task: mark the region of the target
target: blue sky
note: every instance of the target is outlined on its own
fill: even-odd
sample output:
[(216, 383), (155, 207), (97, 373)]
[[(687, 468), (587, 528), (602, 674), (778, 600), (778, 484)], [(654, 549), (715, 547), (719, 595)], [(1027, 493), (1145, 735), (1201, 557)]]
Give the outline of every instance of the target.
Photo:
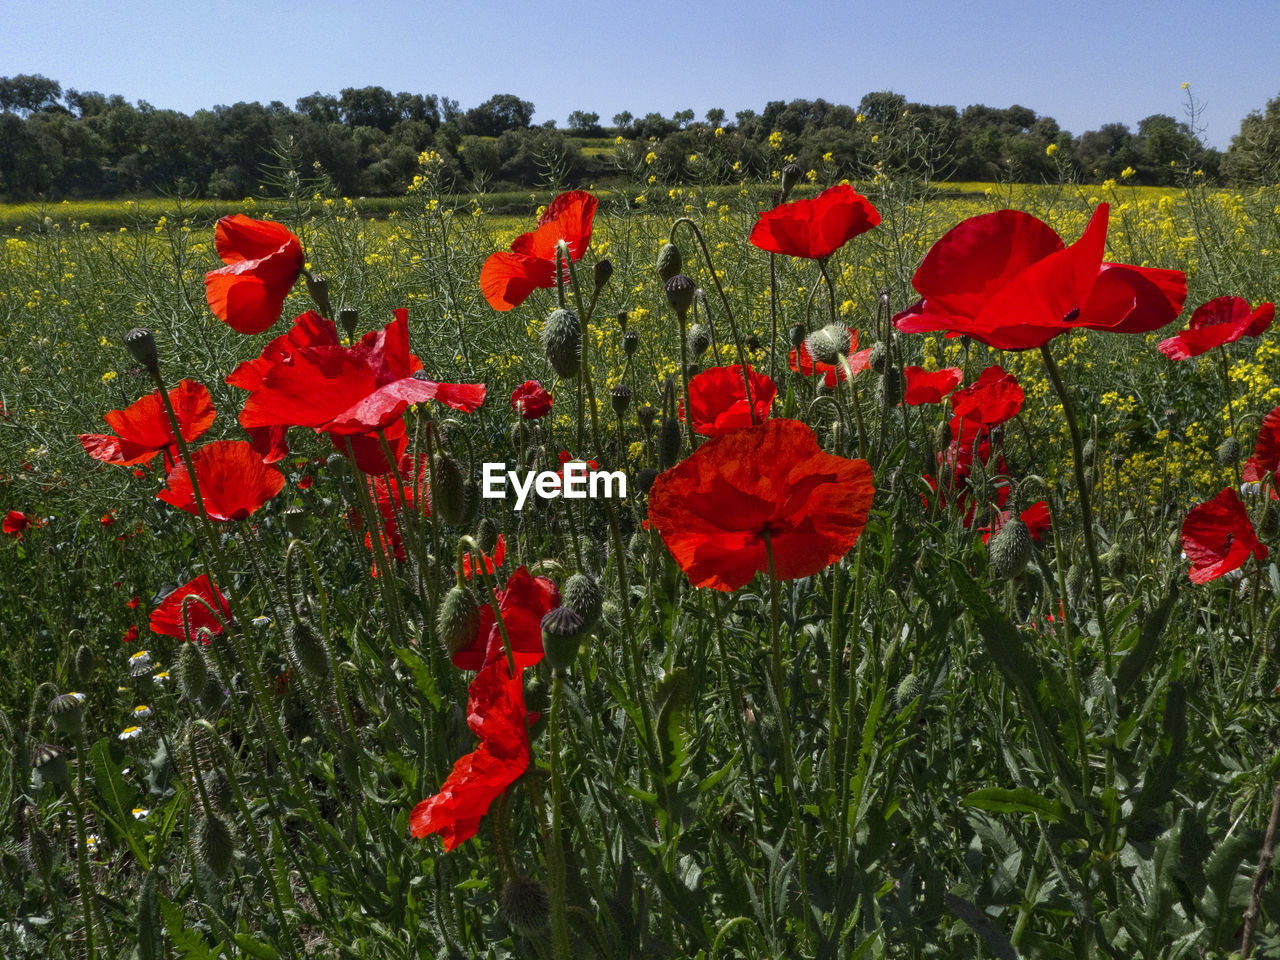
[(5, 0), (4, 30), (0, 30), (0, 74), (41, 73), (71, 88), (112, 93), (185, 112), (240, 100), (293, 102), (306, 93), (369, 85), (450, 96), (469, 108), (497, 93), (512, 93), (535, 104), (534, 122), (564, 121), (575, 108), (599, 113), (606, 124), (617, 111), (650, 112), (762, 109), (769, 99), (818, 98), (855, 105), (867, 91), (891, 89), (919, 103), (1028, 105), (1076, 134), (1116, 120), (1134, 127), (1144, 116), (1162, 112), (1184, 120), (1184, 80), (1204, 106), (1204, 138), (1224, 148), (1245, 114), (1280, 94), (1280, 74), (1274, 70), (1274, 44), (1280, 37), (1280, 4), (1273, 0), (1222, 0), (1212, 6), (1190, 0), (1107, 2), (1096, 0), (985, 0), (944, 3), (933, 0), (814, 2), (810, 0), (647, 0), (514, 4), (495, 0), (449, 3), (240, 0), (111, 0)]

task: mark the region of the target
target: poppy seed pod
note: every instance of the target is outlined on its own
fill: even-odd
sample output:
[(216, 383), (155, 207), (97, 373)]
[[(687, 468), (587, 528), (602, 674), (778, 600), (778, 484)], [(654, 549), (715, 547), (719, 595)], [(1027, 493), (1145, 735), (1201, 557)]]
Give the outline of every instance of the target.
[(308, 620), (296, 620), (291, 623), (289, 633), (289, 645), (294, 658), (303, 670), (315, 678), (322, 679), (328, 676), (330, 671), (330, 662), (327, 648), (323, 638)]
[(154, 336), (150, 328), (131, 328), (124, 337), (124, 345), (136, 362), (149, 372), (154, 374), (158, 372), (158, 351)]
[(317, 307), (320, 314), (326, 318), (330, 317), (330, 304), (328, 296), (329, 282), (325, 276), (311, 271), (304, 271), (303, 275), (308, 294)]
[(695, 357), (704, 354), (711, 346), (711, 332), (708, 326), (697, 322), (690, 328), (688, 336), (688, 349)]
[(681, 440), (681, 428), (679, 420), (668, 417), (663, 420), (659, 437), (659, 465), (661, 469), (665, 470), (675, 465), (680, 460)]
[(342, 306), (337, 313), (337, 320), (346, 335), (348, 342), (354, 340), (354, 336), (358, 323), (358, 309), (350, 306)]
[(656, 419), (658, 410), (650, 404), (643, 404), (636, 409), (636, 418), (642, 429), (648, 432), (652, 427)]
[(301, 536), (305, 529), (305, 511), (297, 505), (291, 505), (283, 511), (285, 526), (290, 536), (297, 538)]
[(659, 252), (656, 264), (657, 273), (664, 284), (673, 277), (682, 273), (683, 267), (682, 255), (677, 247), (671, 243), (665, 243)]
[(625, 384), (618, 384), (611, 389), (610, 394), (610, 400), (611, 406), (617, 416), (622, 416), (629, 407), (632, 395), (631, 389)]
[(578, 375), (581, 360), (582, 334), (580, 322), (576, 313), (569, 309), (561, 308), (552, 312), (544, 325), (541, 338), (545, 354), (558, 376), (568, 379)]
[(613, 265), (609, 259), (602, 259), (595, 264), (593, 270), (593, 279), (595, 287), (597, 290), (605, 286), (613, 274)]
[(683, 274), (676, 274), (664, 282), (664, 290), (668, 303), (682, 319), (687, 315), (689, 310), (692, 305), (696, 286), (691, 278)]
[(761, 349), (761, 342), (759, 336), (752, 334), (746, 338), (745, 344), (748, 349), (754, 352)]
[(546, 929), (549, 919), (549, 897), (546, 887), (540, 882), (531, 878), (522, 876), (510, 881), (503, 886), (499, 899), (499, 912), (503, 919), (513, 931), (527, 937), (538, 935)]
[(464, 648), (473, 640), (479, 629), (480, 623), (480, 613), (479, 604), (473, 592), (467, 587), (455, 585), (445, 595), (440, 605), (436, 627), (437, 638), (450, 657)]
[(432, 510), (446, 523), (457, 526), (464, 520), (467, 510), (466, 480), (460, 463), (453, 457), (443, 453), (436, 457), (434, 465), (434, 481), (429, 490)]
[(178, 664), (178, 678), (182, 691), (189, 701), (194, 701), (202, 696), (209, 678), (208, 666), (200, 645), (193, 643), (187, 643), (181, 648)]
[(586, 630), (583, 619), (577, 611), (565, 606), (560, 606), (550, 611), (541, 618), (542, 643), (546, 661), (553, 671), (561, 674), (568, 670), (578, 655)]
[(577, 573), (570, 577), (565, 584), (562, 594), (562, 604), (574, 610), (582, 617), (584, 629), (589, 630), (598, 622), (601, 613), (604, 597), (603, 590), (597, 578), (585, 573)]
[(622, 341), (622, 345), (625, 356), (630, 357), (635, 353), (638, 347), (640, 340), (638, 333), (633, 330), (628, 330), (623, 334)]
[(626, 331), (629, 319), (629, 315), (627, 311), (621, 310), (616, 313), (616, 319), (621, 330)]
[(991, 537), (988, 543), (989, 569), (996, 580), (1007, 580), (1023, 571), (1032, 554), (1032, 541), (1028, 527), (1019, 517), (1015, 516), (1007, 520), (998, 532)]
[(69, 736), (78, 734), (82, 728), (83, 716), (83, 695), (71, 693), (64, 693), (52, 699), (49, 704), (48, 711), (54, 727), (58, 732)]
[(780, 178), (780, 183), (782, 194), (784, 201), (799, 182), (803, 173), (800, 167), (795, 163), (788, 163), (782, 168)]
[(847, 356), (853, 345), (849, 330), (841, 324), (829, 324), (809, 334), (804, 341), (805, 347), (812, 358), (819, 363), (835, 365), (841, 358)]
[(795, 323), (790, 326), (788, 332), (789, 341), (792, 347), (798, 349), (805, 340), (807, 332), (803, 324)]
[(68, 781), (68, 775), (67, 764), (63, 748), (51, 744), (43, 743), (36, 746), (32, 755), (31, 766), (39, 772), (45, 781), (65, 786)]

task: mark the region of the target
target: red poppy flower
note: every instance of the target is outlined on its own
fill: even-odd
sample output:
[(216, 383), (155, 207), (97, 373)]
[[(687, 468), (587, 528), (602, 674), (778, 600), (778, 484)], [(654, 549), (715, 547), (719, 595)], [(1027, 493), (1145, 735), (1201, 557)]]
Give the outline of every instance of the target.
[(1192, 583), (1205, 583), (1241, 567), (1252, 555), (1260, 561), (1268, 557), (1268, 549), (1257, 540), (1253, 526), (1245, 507), (1234, 489), (1226, 488), (1214, 499), (1196, 506), (1187, 514), (1182, 527), (1182, 549), (1193, 563), (1189, 573)]
[[(175, 442), (162, 398), (156, 390), (122, 410), (111, 410), (103, 418), (114, 431), (115, 435), (82, 434), (77, 437), (90, 457), (112, 465), (127, 466), (148, 462), (162, 451), (169, 452)], [(208, 389), (200, 383), (184, 379), (168, 393), (185, 440), (191, 442), (203, 435), (213, 423), (216, 413)]]
[[(832, 364), (814, 360), (803, 341), (799, 348), (793, 348), (789, 353), (789, 363), (791, 370), (805, 376), (824, 375), (825, 385), (829, 388), (834, 388), (837, 382), (847, 380), (847, 375), (842, 364)], [(854, 377), (869, 367), (869, 359), (872, 348), (857, 351), (857, 331), (852, 328), (846, 328), (850, 338), (850, 347), (847, 359), (851, 373)]]
[(141, 601), (139, 596), (134, 596), (126, 603), (126, 607), (130, 609), (136, 609), (140, 604)]
[[(976, 502), (969, 482), (975, 463), (988, 468), (988, 474), (1002, 475), (1007, 472), (1007, 465), (998, 449), (993, 447), (990, 428), (958, 416), (953, 416), (950, 421), (951, 441), (946, 449), (938, 452), (938, 477), (926, 476), (925, 480), (939, 495), (943, 504), (952, 503), (960, 514), (965, 527), (971, 527), (978, 517), (980, 504)], [(1001, 510), (1011, 494), (1007, 480), (995, 479), (987, 493), (994, 495), (993, 504)]]
[(369, 435), (377, 445), (376, 432), (393, 426), (410, 405), (434, 399), (456, 410), (473, 411), (484, 401), (484, 384), (446, 384), (424, 379), (421, 360), (409, 352), (407, 310), (397, 309), (393, 320), (382, 330), (368, 333), (353, 347), (308, 344), (292, 346), (266, 364), (263, 357), (235, 371), (236, 383), (251, 390), (240, 415), (240, 424), (248, 430), (305, 426), (341, 438), (339, 449), (345, 449), (347, 437)]
[[(770, 378), (747, 366), (751, 389), (751, 406), (747, 402), (741, 368), (735, 365), (708, 368), (691, 378), (688, 385), (694, 431), (702, 436), (717, 437), (732, 430), (768, 420), (771, 407), (777, 393), (776, 385)], [(678, 416), (684, 420), (683, 400), (678, 407)], [(751, 416), (754, 407), (754, 422)]]
[(973, 384), (952, 394), (951, 401), (954, 415), (984, 426), (993, 426), (1008, 421), (1018, 413), (1024, 401), (1024, 392), (1014, 375), (1005, 372), (1001, 365), (992, 365), (984, 370)]
[[(502, 564), (505, 558), (505, 538), (504, 534), (499, 534), (492, 555), (481, 553), (484, 563), (484, 567), (487, 574), (492, 576), (498, 566)], [(467, 579), (471, 579), (474, 573), (471, 552), (464, 552), (462, 559), (463, 576)]]
[(126, 644), (137, 640), (140, 633), (139, 627), (136, 625), (131, 625), (122, 637), (121, 642)]
[(777, 578), (787, 580), (813, 575), (845, 555), (861, 535), (874, 494), (871, 469), (865, 461), (845, 459), (822, 451), (811, 429), (797, 420), (775, 419), (710, 440), (682, 462), (658, 476), (651, 490), (647, 524), (654, 526), (693, 585), (734, 591), (768, 568), (765, 535), (769, 535)]
[(918, 366), (908, 366), (904, 368), (905, 383), (904, 402), (908, 405), (938, 404), (958, 386), (964, 374), (960, 368), (948, 367), (932, 372)]
[(7, 512), (3, 521), (2, 529), (4, 534), (17, 539), (21, 539), (24, 531), (32, 525), (32, 521), (22, 512), (12, 509)]
[[(168, 595), (150, 615), (150, 628), (152, 632), (185, 640), (182, 612), (185, 603), (191, 636), (209, 642), (208, 635), (201, 635), (200, 631), (204, 629), (215, 635), (222, 632), (224, 622), (230, 619), (230, 609), (224, 597), (206, 574), (198, 577), (181, 586)], [(220, 617), (216, 618), (205, 605), (220, 613)]]
[(492, 804), (527, 768), (531, 757), (521, 668), (512, 674), (504, 658), (497, 658), (486, 665), (471, 684), (468, 696), (468, 725), (480, 740), (477, 749), (459, 759), (437, 793), (417, 804), (410, 815), (411, 835), (420, 838), (436, 832), (440, 834), (447, 852), (477, 833), (481, 818)]
[(112, 512), (104, 515), (100, 518), (100, 523), (103, 527), (107, 527), (115, 523), (116, 519)]
[(530, 380), (525, 382), (513, 391), (511, 397), (512, 408), (524, 419), (529, 420), (539, 419), (551, 411), (553, 396), (536, 380)]
[(1260, 426), (1253, 456), (1246, 461), (1242, 474), (1242, 479), (1247, 482), (1262, 482), (1269, 474), (1273, 478), (1270, 493), (1271, 499), (1280, 499), (1277, 493), (1277, 485), (1280, 481), (1280, 405), (1265, 416)]
[[(430, 516), (429, 495), (429, 464), (426, 454), (418, 454), (416, 458), (401, 456), (395, 472), (370, 478), (368, 482), (371, 498), (378, 506), (381, 517), (380, 539), (387, 554), (403, 562), (406, 558), (406, 551), (399, 530), (399, 520), (404, 512), (416, 510), (424, 516)], [(365, 534), (365, 547), (373, 551), (371, 530)], [(357, 530), (362, 523), (357, 514), (354, 520)], [(377, 576), (376, 563), (372, 575)]]
[[(559, 593), (554, 583), (545, 577), (533, 577), (523, 565), (512, 574), (504, 589), (494, 591), (512, 648), (513, 657), (517, 667), (533, 666), (543, 658), (541, 618), (559, 604)], [(484, 602), (480, 609), (480, 625), (471, 643), (453, 655), (452, 661), (459, 669), (476, 670), (496, 659), (505, 660), (505, 646), (490, 604)]]
[(520, 235), (511, 244), (510, 252), (495, 252), (488, 257), (482, 269), (480, 279), (481, 291), (492, 308), (499, 311), (507, 311), (523, 303), (534, 289), (554, 287), (556, 282), (555, 269), (557, 244), (562, 240), (567, 242), (572, 262), (578, 262), (587, 250), (591, 236), (593, 216), (597, 205), (597, 199), (585, 191), (576, 190), (558, 195), (540, 217), (535, 231)]
[[(231, 521), (245, 519), (278, 493), (284, 485), (284, 475), (278, 470), (266, 465), (248, 442), (223, 440), (210, 443), (190, 453), (200, 487), (201, 500), (211, 520)], [(180, 461), (168, 474), (166, 488), (157, 494), (157, 499), (197, 516), (199, 511), (187, 464)]]
[[(1032, 539), (1039, 542), (1043, 534), (1051, 527), (1051, 519), (1048, 506), (1046, 501), (1041, 500), (1033, 504), (1018, 515), (1027, 528)], [(994, 524), (977, 528), (982, 534), (982, 541), (985, 546), (993, 534), (998, 533), (1010, 516), (1012, 512), (1001, 510)]]
[(1041, 347), (1062, 332), (1079, 327), (1128, 333), (1150, 332), (1178, 317), (1186, 294), (1185, 275), (1179, 271), (1102, 263), (1109, 207), (1101, 203), (1078, 241), (1065, 248), (1060, 237), (1047, 225), (1031, 215), (1013, 210), (1002, 210), (964, 220), (935, 243), (912, 279), (923, 299), (893, 319), (902, 332), (948, 331), (950, 335), (966, 335), (995, 348), (1020, 350)]
[(1209, 301), (1197, 308), (1189, 321), (1188, 329), (1160, 342), (1157, 348), (1172, 360), (1179, 361), (1203, 354), (1215, 347), (1234, 342), (1244, 336), (1257, 337), (1271, 326), (1275, 315), (1275, 305), (1269, 301), (1251, 311), (1247, 301), (1240, 297), (1224, 296)]
[(763, 212), (751, 232), (749, 239), (754, 246), (767, 252), (811, 259), (825, 259), (851, 239), (875, 227), (880, 221), (880, 215), (871, 203), (846, 183), (828, 188), (815, 198), (796, 200)]
[(257, 221), (240, 214), (219, 219), (215, 228), (215, 247), (226, 266), (206, 274), (206, 294), (208, 305), (215, 315), (241, 334), (257, 334), (267, 329), (279, 319), (285, 299), (303, 268), (305, 260), (300, 240), (283, 225), (267, 221)]

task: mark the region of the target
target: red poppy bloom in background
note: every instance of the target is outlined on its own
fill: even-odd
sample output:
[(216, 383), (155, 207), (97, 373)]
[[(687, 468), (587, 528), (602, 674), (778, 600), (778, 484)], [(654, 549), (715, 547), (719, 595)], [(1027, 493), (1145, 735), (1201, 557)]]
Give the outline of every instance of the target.
[(767, 252), (811, 259), (825, 259), (851, 239), (875, 227), (881, 219), (875, 207), (848, 184), (841, 184), (829, 188), (814, 198), (796, 200), (762, 212), (748, 239), (754, 246)]
[(843, 556), (855, 544), (864, 526), (874, 493), (871, 468), (865, 461), (845, 459), (822, 451), (811, 429), (798, 420), (776, 419), (730, 432), (706, 443), (685, 460), (659, 475), (651, 489), (647, 523), (655, 527), (693, 586), (733, 591), (748, 583), (757, 572), (768, 572), (765, 533), (770, 537), (776, 576), (786, 581), (815, 574)]
[(486, 665), (471, 684), (468, 697), (468, 725), (480, 741), (477, 749), (459, 759), (437, 793), (417, 804), (410, 815), (411, 835), (421, 838), (433, 833), (440, 834), (447, 852), (477, 833), (481, 819), (492, 803), (527, 769), (530, 759), (527, 713), (523, 695), (522, 668), (510, 673), (505, 658), (497, 658)]
[[(505, 538), (504, 534), (499, 534), (492, 554), (481, 554), (487, 575), (493, 575), (497, 567), (501, 565), (505, 558)], [(472, 556), (469, 551), (463, 553), (462, 560), (463, 576), (467, 579), (471, 579), (475, 572), (473, 568)]]
[[(1046, 500), (1042, 500), (1033, 504), (1018, 515), (1027, 528), (1032, 539), (1039, 542), (1043, 534), (1051, 527), (1051, 518)], [(984, 545), (988, 543), (990, 537), (999, 531), (1008, 520), (1011, 515), (1010, 511), (1001, 510), (994, 524), (977, 528), (982, 532), (982, 541)]]
[(960, 368), (948, 367), (932, 372), (918, 366), (907, 366), (904, 370), (905, 383), (904, 402), (908, 405), (938, 404), (958, 386), (964, 374)]
[[(223, 440), (212, 442), (192, 452), (190, 458), (200, 485), (201, 500), (210, 519), (221, 521), (243, 520), (283, 489), (284, 477), (280, 471), (265, 464), (248, 441)], [(166, 488), (157, 494), (157, 499), (197, 516), (199, 511), (187, 463), (179, 462), (168, 474)]]
[[(694, 431), (702, 436), (717, 437), (735, 429), (763, 422), (768, 419), (771, 407), (777, 393), (776, 385), (769, 377), (756, 371), (748, 364), (747, 369), (751, 392), (751, 405), (747, 403), (741, 367), (735, 365), (708, 368), (691, 378), (688, 385)], [(684, 408), (682, 400), (678, 407), (678, 416), (684, 420)]]
[[(148, 462), (162, 451), (172, 454), (175, 442), (162, 398), (156, 390), (122, 410), (110, 410), (103, 418), (114, 431), (116, 435), (82, 434), (77, 437), (90, 457), (112, 465), (127, 466)], [(191, 442), (203, 435), (213, 423), (216, 413), (208, 389), (200, 383), (184, 379), (168, 393), (185, 440)]]
[(551, 411), (553, 396), (537, 380), (529, 380), (520, 385), (512, 392), (511, 399), (512, 408), (524, 419), (529, 420), (539, 419)]
[[(396, 471), (373, 477), (367, 481), (372, 499), (378, 506), (382, 524), (378, 532), (387, 555), (403, 562), (406, 558), (406, 551), (399, 530), (399, 521), (403, 512), (417, 510), (423, 516), (430, 516), (429, 477), (429, 463), (426, 454), (419, 454), (414, 458), (400, 456)], [(365, 534), (365, 547), (373, 551), (372, 531)], [(357, 530), (363, 523), (357, 513), (352, 519)], [(378, 575), (375, 563), (372, 572), (374, 577)]]
[[(541, 618), (560, 603), (557, 586), (549, 578), (532, 576), (523, 565), (512, 574), (504, 589), (494, 591), (511, 645), (515, 665), (520, 668), (537, 664), (543, 657)], [(483, 603), (480, 609), (480, 625), (472, 642), (452, 656), (452, 662), (460, 669), (477, 670), (496, 659), (505, 661), (505, 646), (490, 603)]]
[[(824, 375), (824, 382), (828, 388), (834, 388), (837, 382), (847, 380), (847, 375), (842, 365), (826, 363), (814, 360), (804, 342), (797, 348), (793, 348), (789, 353), (789, 365), (793, 372), (806, 376)], [(869, 368), (869, 359), (872, 348), (857, 351), (857, 331), (852, 328), (846, 328), (850, 338), (850, 347), (847, 359), (851, 374), (855, 376)]]
[(1280, 499), (1277, 488), (1280, 479), (1280, 405), (1265, 416), (1260, 426), (1253, 456), (1246, 461), (1242, 474), (1242, 479), (1247, 482), (1262, 482), (1269, 474), (1273, 477), (1270, 492), (1271, 499)]
[(1257, 337), (1271, 326), (1275, 315), (1275, 305), (1266, 301), (1251, 311), (1248, 302), (1241, 297), (1223, 296), (1209, 301), (1197, 308), (1189, 321), (1188, 329), (1160, 342), (1157, 348), (1172, 360), (1179, 361), (1203, 354), (1215, 347), (1234, 342), (1244, 336)]
[(303, 268), (305, 260), (300, 240), (285, 227), (275, 222), (252, 220), (241, 213), (218, 220), (215, 229), (215, 247), (226, 266), (206, 274), (206, 294), (208, 305), (215, 315), (241, 334), (257, 334), (267, 329), (279, 319), (285, 299)]
[(488, 257), (482, 268), (480, 279), (481, 291), (492, 308), (499, 311), (507, 311), (523, 303), (534, 289), (554, 287), (556, 283), (555, 270), (557, 245), (562, 239), (568, 244), (571, 260), (577, 263), (585, 253), (590, 243), (593, 217), (597, 204), (596, 198), (581, 189), (558, 195), (539, 218), (536, 230), (519, 236), (511, 244), (510, 252), (495, 252)]
[(1268, 548), (1259, 542), (1245, 507), (1235, 490), (1228, 487), (1213, 499), (1194, 507), (1184, 520), (1181, 537), (1183, 550), (1193, 563), (1189, 575), (1193, 583), (1205, 583), (1241, 567), (1252, 555), (1260, 561), (1268, 556)]
[(410, 405), (434, 399), (456, 410), (473, 411), (484, 401), (485, 385), (439, 383), (422, 377), (422, 362), (409, 351), (406, 309), (397, 309), (394, 318), (383, 330), (370, 332), (352, 347), (317, 344), (294, 345), (273, 358), (262, 358), (236, 370), (236, 384), (251, 390), (239, 417), (241, 425), (251, 431), (266, 428), (308, 427), (331, 435), (339, 449), (345, 450), (350, 438), (366, 435), (375, 450), (381, 446), (375, 432), (395, 426)]
[(1178, 317), (1186, 294), (1185, 275), (1180, 271), (1103, 263), (1109, 206), (1099, 205), (1080, 239), (1066, 248), (1057, 233), (1037, 218), (1016, 210), (1002, 210), (964, 220), (935, 243), (913, 277), (913, 286), (924, 298), (893, 319), (902, 332), (948, 331), (949, 335), (967, 335), (994, 348), (1022, 350), (1043, 346), (1062, 332), (1079, 327), (1141, 334), (1158, 328)]
[(984, 370), (973, 384), (952, 394), (951, 401), (954, 415), (985, 426), (993, 426), (1007, 421), (1018, 413), (1024, 403), (1024, 393), (1015, 376), (1007, 373), (1000, 365), (992, 365)]
[(937, 457), (939, 468), (937, 477), (926, 475), (925, 480), (939, 495), (943, 504), (952, 503), (960, 514), (965, 527), (971, 527), (979, 516), (978, 509), (969, 480), (976, 462), (998, 476), (992, 484), (994, 496), (989, 502), (1002, 510), (1011, 493), (1007, 480), (998, 478), (1007, 473), (1007, 465), (997, 447), (993, 447), (991, 429), (975, 421), (954, 415), (950, 421), (951, 442), (946, 449), (938, 452)]
[(32, 525), (32, 521), (22, 512), (12, 509), (7, 512), (3, 521), (2, 529), (4, 534), (17, 539), (21, 539), (24, 531)]
[(131, 625), (122, 637), (121, 642), (127, 644), (137, 640), (140, 633), (139, 627), (136, 625)]
[[(206, 574), (198, 577), (181, 586), (168, 595), (150, 615), (150, 629), (155, 633), (185, 639), (182, 613), (184, 600), (186, 604), (188, 622), (193, 638), (199, 638), (199, 630), (206, 629), (215, 636), (223, 631), (223, 622), (230, 620), (230, 609), (224, 597)], [(215, 618), (206, 605), (220, 612), (220, 618)], [(209, 643), (206, 635), (204, 642)]]

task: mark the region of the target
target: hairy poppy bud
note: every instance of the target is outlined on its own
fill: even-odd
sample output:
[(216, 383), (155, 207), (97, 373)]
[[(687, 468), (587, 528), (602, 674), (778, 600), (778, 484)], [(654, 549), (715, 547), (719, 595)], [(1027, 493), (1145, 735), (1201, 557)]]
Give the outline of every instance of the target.
[(492, 554), (496, 548), (499, 534), (499, 530), (496, 523), (490, 517), (485, 517), (480, 522), (477, 529), (476, 540), (480, 550), (486, 554)]
[(637, 350), (640, 340), (638, 333), (633, 330), (629, 330), (624, 333), (622, 340), (622, 345), (624, 353), (627, 357), (631, 357)]
[(877, 386), (883, 409), (890, 409), (897, 406), (903, 400), (903, 390), (901, 374), (897, 367), (889, 366), (884, 372)]
[(337, 320), (346, 335), (348, 342), (354, 340), (354, 334), (357, 328), (359, 315), (357, 307), (343, 306), (337, 311)]
[(158, 350), (152, 331), (146, 328), (131, 328), (124, 337), (124, 345), (136, 362), (149, 372), (154, 374), (158, 372)]
[(842, 324), (825, 324), (825, 326), (809, 334), (805, 339), (804, 344), (811, 357), (817, 362), (832, 365), (837, 364), (840, 358), (848, 355), (852, 345), (850, 333)]
[(618, 384), (611, 389), (610, 394), (611, 407), (618, 416), (622, 416), (629, 407), (632, 395), (631, 389), (625, 384)]
[(656, 479), (659, 473), (657, 469), (651, 467), (647, 467), (640, 470), (637, 476), (637, 482), (639, 487), (643, 493), (648, 494)]
[(479, 486), (472, 478), (468, 478), (464, 481), (463, 490), (463, 514), (459, 521), (460, 525), (468, 525), (472, 523), (478, 514), (481, 496)]
[(1022, 572), (1032, 555), (1032, 541), (1029, 530), (1024, 522), (1018, 516), (1012, 516), (988, 541), (988, 555), (990, 571), (996, 580), (1006, 580)]
[(656, 264), (657, 273), (664, 284), (673, 277), (682, 273), (683, 267), (682, 255), (677, 247), (671, 243), (665, 243), (659, 252)]
[(681, 432), (680, 421), (669, 417), (663, 420), (659, 437), (659, 464), (661, 469), (665, 470), (674, 466), (680, 460), (681, 440)]
[(330, 671), (330, 663), (327, 647), (323, 638), (309, 621), (304, 619), (291, 622), (289, 633), (289, 646), (294, 658), (302, 669), (315, 678), (322, 679), (328, 676)]
[(609, 259), (603, 259), (595, 263), (593, 270), (593, 279), (595, 287), (597, 290), (605, 286), (613, 274), (613, 265)]
[(1240, 444), (1237, 438), (1233, 437), (1228, 437), (1219, 447), (1217, 453), (1217, 460), (1220, 465), (1226, 467), (1236, 462), (1240, 454)]
[(692, 279), (685, 275), (678, 273), (665, 281), (664, 290), (668, 303), (682, 319), (686, 316), (692, 304), (696, 287)]
[(884, 374), (890, 365), (890, 360), (886, 343), (883, 341), (877, 341), (872, 347), (868, 359), (868, 364), (871, 370), (878, 374)]
[(429, 491), (432, 511), (446, 523), (455, 526), (463, 522), (467, 511), (466, 496), (466, 480), (460, 463), (450, 455), (443, 453), (435, 457), (434, 470), (434, 482)]
[(221, 880), (226, 878), (230, 872), (235, 854), (235, 841), (229, 826), (219, 815), (211, 811), (205, 811), (197, 826), (196, 833), (196, 855)]
[(574, 610), (582, 617), (584, 628), (590, 630), (598, 621), (601, 613), (604, 597), (603, 590), (597, 578), (585, 573), (577, 573), (570, 577), (565, 584), (562, 594), (562, 604)]
[(548, 612), (541, 620), (542, 640), (546, 662), (557, 673), (564, 673), (572, 664), (579, 652), (586, 630), (582, 616), (576, 611), (566, 606), (560, 606)]
[(230, 783), (221, 768), (213, 766), (203, 777), (206, 792), (215, 806), (224, 811), (230, 810), (233, 802), (233, 794)]
[(329, 283), (328, 279), (322, 275), (311, 271), (304, 271), (303, 275), (308, 294), (316, 306), (320, 315), (327, 318), (331, 316), (330, 309), (330, 302), (328, 297)]
[(205, 712), (211, 713), (218, 709), (224, 702), (227, 692), (217, 675), (212, 671), (208, 671), (204, 687), (199, 694), (199, 704)]
[(803, 324), (795, 323), (790, 326), (788, 332), (789, 341), (792, 347), (798, 349), (804, 341), (806, 336), (806, 330)]
[(646, 432), (651, 429), (656, 419), (658, 410), (650, 404), (645, 404), (640, 406), (636, 410), (636, 417), (639, 424)]
[(546, 929), (549, 919), (549, 897), (546, 887), (540, 882), (528, 877), (520, 877), (506, 883), (501, 891), (499, 899), (499, 912), (503, 919), (513, 931), (527, 937), (536, 936)]
[(74, 672), (78, 682), (86, 685), (92, 678), (98, 667), (98, 658), (94, 651), (86, 644), (81, 644), (76, 651), (74, 663)]
[(542, 330), (542, 343), (545, 354), (558, 376), (568, 379), (577, 376), (581, 362), (582, 334), (580, 322), (576, 312), (561, 307), (550, 314)]
[(784, 201), (799, 182), (802, 176), (802, 170), (796, 163), (788, 163), (782, 168), (780, 178), (780, 184), (782, 193), (782, 197)]
[(695, 356), (702, 356), (711, 346), (712, 341), (710, 328), (706, 324), (696, 323), (690, 329), (688, 335), (688, 349)]
[(469, 644), (475, 636), (480, 627), (480, 613), (479, 604), (473, 592), (467, 587), (455, 585), (445, 595), (440, 605), (436, 627), (437, 638), (450, 657)]
[(894, 695), (895, 705), (901, 710), (917, 698), (921, 691), (921, 683), (919, 678), (915, 673), (909, 673), (901, 680), (896, 689)]
[(948, 422), (944, 419), (938, 423), (934, 430), (934, 434), (933, 438), (935, 447), (940, 450), (945, 449), (951, 441), (951, 430)]
[(203, 695), (209, 676), (208, 666), (200, 645), (195, 643), (186, 643), (180, 650), (178, 664), (178, 678), (181, 689), (188, 700), (194, 701)]

